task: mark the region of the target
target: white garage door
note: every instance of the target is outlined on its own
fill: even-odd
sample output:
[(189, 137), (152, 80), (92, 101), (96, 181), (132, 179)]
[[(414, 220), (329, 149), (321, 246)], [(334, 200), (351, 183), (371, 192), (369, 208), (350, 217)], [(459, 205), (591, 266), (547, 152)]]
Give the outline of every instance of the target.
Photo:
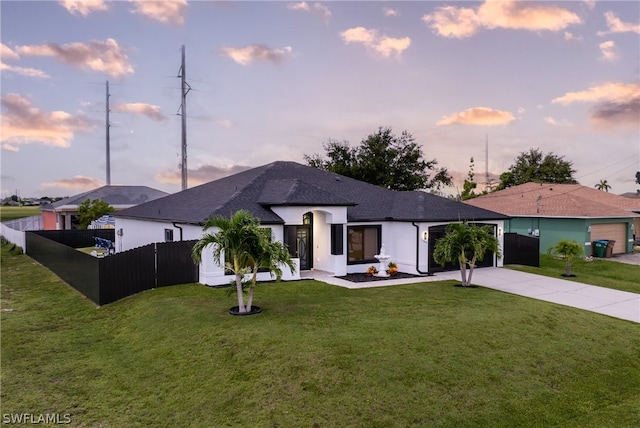
[(612, 223), (610, 224), (595, 224), (591, 225), (591, 241), (602, 240), (614, 240), (616, 241), (613, 248), (613, 254), (624, 253), (626, 252), (626, 243), (627, 239), (626, 234), (627, 223)]

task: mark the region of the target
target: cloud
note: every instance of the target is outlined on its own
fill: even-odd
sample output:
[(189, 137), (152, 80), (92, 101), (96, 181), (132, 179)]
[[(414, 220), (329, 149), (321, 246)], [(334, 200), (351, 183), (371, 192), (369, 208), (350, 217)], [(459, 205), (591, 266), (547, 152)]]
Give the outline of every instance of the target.
[(5, 60), (15, 60), (19, 59), (19, 55), (13, 50), (8, 46), (2, 43), (0, 43), (0, 59)]
[(297, 3), (292, 3), (287, 5), (287, 8), (294, 10), (299, 10), (309, 12), (316, 16), (322, 20), (326, 23), (328, 22), (331, 16), (331, 11), (324, 5), (320, 3), (316, 2), (311, 5), (306, 2), (301, 2)]
[(511, 0), (488, 0), (476, 9), (463, 7), (447, 6), (437, 7), (433, 14), (425, 14), (421, 19), (433, 29), (435, 33), (443, 37), (458, 38), (470, 37), (482, 29), (493, 29), (500, 28), (517, 30), (540, 31), (562, 31), (570, 25), (582, 23), (581, 19), (575, 13), (554, 5), (542, 2), (536, 3)]
[(222, 48), (221, 53), (242, 65), (248, 65), (254, 61), (269, 61), (273, 63), (278, 64), (292, 55), (292, 47), (286, 47), (282, 49), (272, 49), (267, 46), (259, 44), (255, 44), (240, 48), (236, 48), (226, 47)]
[(108, 10), (107, 4), (102, 0), (60, 0), (59, 4), (72, 14), (78, 13), (86, 17), (91, 13), (95, 12), (104, 11)]
[(586, 90), (577, 92), (570, 92), (560, 97), (553, 99), (551, 103), (558, 103), (565, 105), (577, 102), (590, 102), (595, 104), (591, 110), (590, 120), (597, 126), (608, 128), (620, 126), (631, 126), (637, 129), (640, 125), (640, 83), (607, 82), (600, 85), (593, 86)]
[(599, 46), (601, 53), (600, 59), (607, 62), (614, 62), (618, 59), (618, 55), (615, 48), (615, 43), (612, 41), (605, 41), (607, 42), (600, 43)]
[(149, 0), (130, 0), (130, 2), (134, 4), (134, 13), (140, 14), (157, 21), (174, 25), (184, 25), (188, 5), (187, 0), (161, 0), (157, 1)]
[(544, 117), (544, 121), (549, 124), (553, 126), (573, 126), (570, 122), (565, 119), (560, 121), (558, 121), (552, 117)]
[(582, 40), (582, 38), (574, 35), (570, 32), (566, 31), (564, 33), (564, 39), (567, 41), (577, 41)]
[(396, 10), (388, 7), (384, 7), (383, 10), (383, 12), (384, 16), (391, 17), (399, 16), (400, 15), (399, 11)]
[(141, 103), (122, 103), (124, 104), (119, 104), (114, 107), (114, 112), (129, 113), (145, 116), (153, 120), (161, 122), (167, 120), (167, 117), (161, 113), (159, 106), (149, 104)]
[(85, 190), (90, 190), (98, 188), (104, 186), (103, 182), (94, 178), (82, 176), (75, 176), (70, 179), (63, 179), (57, 180), (50, 182), (42, 183), (40, 186), (41, 189), (45, 189), (58, 188), (64, 189)]
[(13, 73), (29, 77), (44, 79), (51, 78), (48, 74), (41, 70), (32, 68), (27, 68), (16, 66), (9, 65), (2, 62), (0, 62), (0, 71)]
[(453, 114), (448, 117), (445, 117), (436, 124), (439, 126), (456, 124), (469, 125), (490, 126), (503, 125), (507, 124), (516, 119), (514, 117), (510, 112), (496, 110), (485, 107), (474, 107), (461, 112)]
[(55, 43), (48, 43), (41, 45), (30, 45), (18, 46), (14, 49), (19, 55), (36, 56), (50, 56), (61, 62), (71, 65), (78, 68), (87, 68), (94, 71), (103, 72), (114, 77), (122, 77), (135, 71), (129, 62), (125, 52), (114, 39), (109, 38), (105, 41), (101, 41), (93, 40), (87, 43), (72, 43), (64, 45), (60, 45)]
[(608, 31), (599, 31), (597, 34), (601, 36), (613, 33), (633, 32), (640, 34), (640, 24), (635, 23), (628, 23), (622, 22), (612, 11), (608, 11), (603, 15), (605, 16), (608, 29)]
[[(203, 165), (193, 169), (188, 169), (188, 178), (189, 186), (199, 185), (205, 183), (229, 176), (250, 169), (250, 166), (240, 165), (229, 165), (225, 166), (207, 165)], [(163, 172), (156, 175), (156, 179), (161, 182), (166, 183), (177, 184), (181, 183), (181, 171), (175, 170), (176, 171)]]
[(1, 126), (0, 139), (2, 143), (2, 149), (9, 151), (19, 151), (19, 145), (34, 143), (40, 143), (51, 146), (64, 148), (69, 147), (75, 132), (87, 131), (93, 129), (93, 124), (87, 119), (81, 116), (75, 116), (63, 111), (44, 112), (32, 106), (29, 100), (18, 94), (9, 94), (1, 98), (1, 103), (4, 110)]
[(379, 34), (377, 30), (373, 29), (367, 29), (363, 27), (357, 27), (346, 30), (340, 34), (343, 40), (346, 44), (353, 43), (361, 43), (368, 49), (380, 55), (385, 58), (389, 58), (394, 54), (398, 57), (410, 46), (411, 40), (409, 37), (399, 38), (394, 38)]
[(552, 103), (557, 103), (567, 105), (576, 102), (592, 102), (603, 101), (608, 102), (623, 103), (632, 99), (640, 97), (640, 83), (607, 82), (600, 85), (593, 86), (586, 90), (575, 92), (569, 92), (562, 96), (552, 100)]

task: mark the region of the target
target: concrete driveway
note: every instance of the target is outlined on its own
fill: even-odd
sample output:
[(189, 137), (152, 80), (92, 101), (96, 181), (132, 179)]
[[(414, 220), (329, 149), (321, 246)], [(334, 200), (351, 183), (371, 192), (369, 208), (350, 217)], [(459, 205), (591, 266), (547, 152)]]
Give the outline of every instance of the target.
[(474, 270), (472, 281), (475, 284), (501, 291), (586, 310), (622, 319), (640, 323), (640, 294), (589, 285), (557, 278), (543, 276), (502, 268), (483, 268)]
[[(594, 312), (634, 322), (640, 323), (640, 294), (589, 285), (567, 280), (522, 272), (500, 267), (474, 269), (472, 283), (480, 286), (518, 295)], [(426, 276), (417, 278), (356, 283), (335, 277), (325, 272), (319, 271), (309, 271), (304, 277), (352, 289), (387, 286), (420, 282), (425, 282), (449, 280), (460, 280), (460, 272), (456, 271), (439, 273), (433, 276)], [(639, 269), (639, 284), (640, 282), (640, 266)]]

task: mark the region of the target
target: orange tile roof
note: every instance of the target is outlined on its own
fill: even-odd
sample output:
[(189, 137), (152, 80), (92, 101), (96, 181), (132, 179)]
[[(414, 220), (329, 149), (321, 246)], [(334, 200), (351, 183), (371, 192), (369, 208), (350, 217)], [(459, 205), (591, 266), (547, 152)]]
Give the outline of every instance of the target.
[(481, 208), (512, 216), (573, 217), (638, 217), (640, 213), (640, 199), (624, 197), (577, 184), (527, 183), (465, 201), (465, 203)]

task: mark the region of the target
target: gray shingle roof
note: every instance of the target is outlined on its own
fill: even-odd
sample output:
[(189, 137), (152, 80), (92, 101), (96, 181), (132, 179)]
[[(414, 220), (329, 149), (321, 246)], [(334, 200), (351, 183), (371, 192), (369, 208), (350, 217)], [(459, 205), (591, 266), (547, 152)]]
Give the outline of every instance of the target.
[(461, 219), (479, 220), (506, 219), (504, 215), (451, 200), (424, 192), (398, 192), (293, 162), (277, 161), (192, 188), (127, 209), (114, 214), (119, 217), (200, 224), (213, 215), (229, 217), (240, 209), (248, 210), (266, 224), (284, 222), (268, 207), (278, 205), (347, 206), (348, 221), (382, 221), (387, 220), (410, 221), (453, 221)]
[(83, 202), (88, 199), (92, 200), (99, 199), (107, 203), (112, 206), (132, 206), (142, 204), (170, 194), (165, 192), (145, 186), (108, 185), (60, 200), (48, 205), (42, 206), (42, 210), (52, 211), (63, 206), (78, 206)]

